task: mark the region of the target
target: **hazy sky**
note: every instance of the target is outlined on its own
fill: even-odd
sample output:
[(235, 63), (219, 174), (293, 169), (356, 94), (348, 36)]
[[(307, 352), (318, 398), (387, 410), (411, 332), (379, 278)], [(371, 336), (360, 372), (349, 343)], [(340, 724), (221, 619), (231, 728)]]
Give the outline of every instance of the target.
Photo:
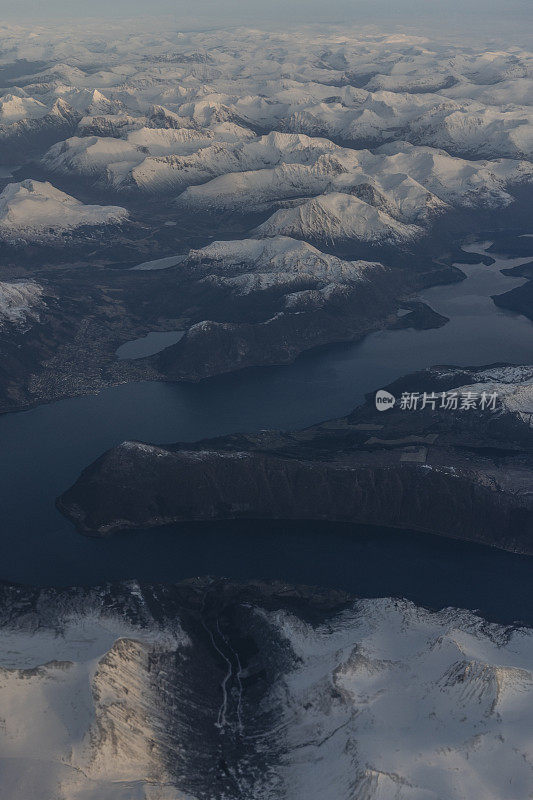
[(533, 22), (533, 0), (0, 0), (0, 20), (18, 21), (101, 16), (116, 18), (144, 15), (170, 14), (208, 24), (221, 22), (250, 24), (263, 21), (304, 21), (308, 22), (339, 21), (360, 22), (387, 21), (414, 23), (422, 17), (444, 23), (453, 18), (456, 22), (479, 15), (481, 21), (491, 18), (500, 18), (523, 25)]

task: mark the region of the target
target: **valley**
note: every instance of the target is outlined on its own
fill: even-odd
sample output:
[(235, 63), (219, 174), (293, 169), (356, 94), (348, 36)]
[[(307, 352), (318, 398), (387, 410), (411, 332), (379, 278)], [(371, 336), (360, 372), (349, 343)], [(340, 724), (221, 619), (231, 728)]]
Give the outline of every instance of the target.
[[(473, 613), (448, 608), (436, 614), (407, 601), (388, 598), (359, 600), (345, 593), (263, 581), (238, 584), (221, 580), (199, 579), (163, 586), (129, 582), (85, 589), (32, 590), (6, 584), (0, 587), (0, 694), (4, 715), (0, 769), (3, 787), (14, 800), (25, 800), (27, 790), (38, 800), (56, 796), (115, 797), (210, 798), (214, 792), (226, 798), (319, 798), (333, 790), (340, 800), (358, 795), (372, 797), (407, 786), (411, 796), (446, 792), (450, 800), (482, 790), (486, 798), (523, 799), (528, 780), (527, 731), (530, 724), (531, 629), (489, 624)], [(494, 753), (504, 758), (496, 767)]]

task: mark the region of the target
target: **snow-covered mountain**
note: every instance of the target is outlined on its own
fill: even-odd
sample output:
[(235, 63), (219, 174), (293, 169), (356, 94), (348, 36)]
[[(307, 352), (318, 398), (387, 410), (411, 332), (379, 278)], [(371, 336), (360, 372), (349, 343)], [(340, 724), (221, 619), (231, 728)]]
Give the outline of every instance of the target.
[(3, 104), (3, 114), (0, 120), (0, 164), (20, 164), (36, 153), (69, 136), (74, 132), (79, 117), (69, 104), (60, 97), (48, 106), (42, 104), (39, 100), (10, 92), (0, 99)]
[[(223, 123), (203, 130), (191, 128), (155, 128), (143, 126), (124, 124), (124, 138), (112, 136), (91, 136), (74, 137), (53, 146), (43, 157), (43, 163), (52, 172), (95, 178), (103, 186), (119, 189), (123, 185), (156, 192), (159, 184), (150, 185), (148, 178), (142, 182), (141, 175), (149, 173), (156, 157), (160, 173), (172, 172), (172, 166), (176, 164), (175, 160), (167, 159), (167, 156), (188, 156), (217, 142), (234, 143), (244, 139), (253, 138), (253, 134), (245, 129)], [(118, 124), (113, 117), (108, 116), (96, 118), (103, 126), (103, 120), (107, 120), (109, 125)], [(213, 169), (210, 160), (212, 153), (208, 150), (205, 156), (205, 170)], [(96, 125), (95, 117), (83, 119), (80, 125)], [(178, 186), (183, 182), (178, 176), (176, 182)]]
[(381, 599), (357, 601), (334, 592), (308, 592), (283, 585), (241, 585), (197, 581), (174, 587), (141, 587), (135, 583), (101, 589), (37, 590), (3, 586), (0, 606), (1, 800), (132, 800), (188, 800), (216, 796), (268, 800), (353, 800), (422, 800), (525, 800), (531, 780), (531, 710), (533, 637), (530, 629), (493, 625), (471, 613), (450, 608), (435, 614), (402, 600)]
[[(426, 219), (447, 209), (448, 205), (404, 173), (386, 173), (385, 169), (379, 176), (370, 174), (359, 164), (343, 164), (339, 158), (320, 157), (315, 165), (286, 164), (270, 169), (227, 174), (200, 185), (190, 187), (177, 198), (177, 205), (182, 208), (216, 211), (233, 211), (262, 210), (285, 202), (337, 191), (352, 194), (406, 222)], [(355, 155), (350, 160), (355, 162)]]
[(419, 226), (403, 224), (384, 212), (352, 195), (341, 193), (331, 193), (307, 200), (293, 208), (279, 210), (257, 229), (259, 233), (266, 236), (281, 235), (333, 243), (350, 239), (376, 244), (395, 243), (409, 241), (423, 235), (423, 231)]
[[(434, 42), (414, 36), (379, 34), (370, 30), (327, 28), (322, 31), (265, 32), (259, 41), (252, 30), (122, 35), (112, 26), (114, 34), (73, 32), (66, 48), (64, 35), (44, 28), (32, 46), (33, 59), (44, 66), (10, 86), (0, 98), (0, 139), (13, 154), (39, 151), (39, 166), (53, 182), (56, 174), (85, 179), (101, 194), (107, 190), (133, 201), (140, 193), (156, 199), (161, 195), (176, 195), (178, 210), (275, 214), (261, 231), (306, 237), (315, 219), (319, 227), (308, 235), (318, 241), (329, 235), (368, 242), (408, 240), (419, 234), (411, 225), (429, 229), (435, 217), (459, 208), (495, 208), (511, 204), (516, 186), (533, 180), (533, 105), (530, 97), (533, 57), (526, 49), (488, 47), (474, 40), (466, 47), (458, 41)], [(27, 59), (27, 43), (17, 31), (5, 31), (11, 53)], [(356, 200), (344, 201), (348, 216), (339, 208), (339, 195), (352, 195)], [(377, 209), (363, 213), (357, 199)], [(301, 214), (308, 217), (307, 224), (293, 219)]]
[[(316, 29), (301, 23), (286, 30), (219, 29), (181, 30), (154, 22), (145, 27), (129, 22), (123, 25), (4, 26), (0, 31), (0, 67), (6, 79), (0, 92), (0, 161), (4, 192), (0, 200), (0, 235), (6, 240), (72, 243), (72, 236), (54, 236), (74, 231), (91, 240), (77, 265), (97, 264), (103, 280), (102, 297), (119, 301), (147, 325), (177, 319), (187, 335), (159, 358), (177, 359), (164, 373), (181, 380), (229, 370), (266, 363), (287, 363), (306, 348), (359, 337), (394, 322), (397, 304), (432, 282), (458, 280), (461, 276), (449, 263), (464, 237), (505, 224), (522, 228), (533, 177), (533, 54), (527, 47), (468, 31), (467, 38), (418, 35), (354, 26), (325, 25)], [(4, 184), (30, 176), (48, 182), (92, 205), (70, 204), (42, 189), (28, 193)], [(6, 278), (49, 268), (45, 255), (32, 248), (29, 265), (7, 272)], [(407, 316), (403, 324), (445, 324), (445, 318), (427, 313)], [(363, 268), (364, 280), (356, 280), (361, 257), (385, 264), (390, 269)], [(125, 219), (127, 208), (131, 222), (106, 235), (97, 227)], [(212, 244), (228, 238), (230, 251), (215, 259)], [(521, 296), (499, 300), (522, 311), (528, 301)], [(118, 269), (140, 265), (117, 287)], [(343, 257), (339, 263), (328, 259), (325, 250)], [(58, 282), (70, 279), (70, 261)], [(257, 241), (272, 239), (272, 253)], [(322, 253), (298, 247), (316, 244)], [(109, 339), (99, 352), (113, 348)], [(258, 246), (266, 255), (255, 258)]]
[(142, 128), (128, 133), (125, 141), (98, 137), (74, 138), (53, 147), (43, 158), (44, 164), (53, 171), (85, 175), (99, 175), (100, 182), (115, 189), (160, 192), (179, 191), (189, 185), (201, 183), (218, 175), (250, 169), (259, 169), (282, 163), (312, 163), (321, 153), (336, 149), (330, 141), (312, 139), (301, 135), (274, 133), (256, 139), (248, 129), (226, 123), (218, 123), (213, 127), (199, 131), (191, 128), (163, 129)]
[(221, 122), (247, 126), (257, 130), (284, 130), (323, 136), (359, 146), (364, 143), (376, 145), (397, 139), (446, 148), (457, 154), (475, 157), (529, 157), (533, 154), (531, 95), (528, 88), (532, 73), (531, 51), (480, 42), (474, 30), (467, 48), (461, 40), (433, 41), (415, 36), (388, 34), (358, 27), (326, 28), (320, 31), (300, 28), (283, 32), (264, 32), (259, 42), (256, 31), (243, 29), (225, 32), (222, 46), (220, 31), (188, 32), (169, 30), (132, 35), (115, 26), (90, 34), (88, 30), (68, 30), (69, 45), (65, 45), (65, 30), (41, 27), (38, 40), (28, 44), (27, 31), (5, 28), (3, 35), (6, 45), (2, 61), (27, 58), (30, 50), (33, 58), (47, 60), (47, 67), (21, 79), (21, 86), (10, 88), (50, 107), (60, 96), (82, 115), (121, 114), (126, 108), (134, 117), (148, 116), (155, 105), (163, 109), (184, 127), (208, 127)]
[[(318, 630), (283, 612), (275, 620), (301, 665), (284, 676), (271, 693), (281, 711), (290, 749), (299, 755), (296, 764), (289, 759), (284, 771), (292, 797), (354, 797), (374, 799), (457, 798), (518, 798), (526, 796), (531, 767), (528, 762), (526, 698), (532, 690), (530, 631), (519, 631), (511, 635), (470, 615), (450, 610), (435, 615), (402, 601), (374, 600), (362, 602)], [(501, 745), (507, 753), (506, 762), (512, 771), (502, 775), (501, 762), (494, 757)]]
[(313, 165), (284, 163), (277, 167), (226, 174), (197, 186), (191, 186), (177, 198), (178, 205), (185, 208), (230, 211), (261, 210), (282, 201), (337, 192), (350, 193), (405, 223), (423, 222), (454, 207), (494, 207), (508, 205), (512, 200), (507, 188), (533, 178), (533, 167), (529, 162), (508, 160), (488, 161), (469, 161), (449, 156), (445, 151), (415, 146), (403, 142), (383, 146), (375, 152), (351, 150), (344, 148), (319, 156)]
[(146, 157), (146, 153), (135, 144), (130, 144), (127, 140), (111, 137), (84, 136), (86, 137), (74, 137), (55, 145), (44, 155), (43, 162), (51, 171), (66, 174), (73, 174), (85, 177), (92, 176), (100, 177), (107, 174), (114, 164), (122, 165), (124, 171), (141, 162)]
[(335, 138), (354, 145), (366, 143), (374, 146), (397, 139), (405, 139), (414, 144), (425, 144), (446, 149), (451, 153), (464, 156), (489, 158), (497, 156), (532, 159), (533, 112), (528, 108), (503, 109), (465, 99), (459, 102), (437, 94), (419, 94), (415, 85), (413, 94), (381, 91), (362, 92), (348, 105), (339, 100), (330, 104), (318, 103), (294, 112), (282, 122), (283, 129), (298, 132)]
[[(525, 425), (530, 426), (533, 412), (533, 366), (497, 366), (475, 372), (472, 376), (475, 382), (465, 384), (457, 390), (461, 393), (479, 394), (483, 392), (497, 395), (501, 414), (511, 414), (521, 420)], [(427, 372), (443, 379), (447, 378), (460, 371), (435, 368)]]
[(346, 261), (332, 255), (324, 253), (307, 243), (283, 236), (275, 236), (271, 238), (225, 241), (218, 241), (198, 250), (190, 250), (184, 264), (205, 275), (204, 280), (228, 287), (239, 294), (248, 294), (277, 286), (289, 290), (302, 286), (312, 286), (316, 288), (335, 285), (354, 284), (372, 279), (373, 274), (385, 271), (383, 265), (377, 262), (357, 261)]
[(10, 242), (23, 241), (43, 241), (84, 226), (97, 226), (119, 224), (127, 219), (127, 211), (122, 207), (87, 205), (49, 184), (28, 179), (18, 183), (10, 183), (0, 195), (0, 238)]
[(0, 125), (11, 124), (26, 119), (37, 119), (48, 113), (48, 109), (46, 105), (36, 99), (19, 94), (7, 93), (0, 98)]

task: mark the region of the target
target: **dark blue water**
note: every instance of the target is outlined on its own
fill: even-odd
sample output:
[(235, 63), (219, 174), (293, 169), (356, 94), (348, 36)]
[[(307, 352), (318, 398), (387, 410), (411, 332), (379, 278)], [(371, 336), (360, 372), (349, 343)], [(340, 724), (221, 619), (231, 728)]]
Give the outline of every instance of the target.
[(514, 259), (488, 267), (477, 265), (463, 268), (469, 277), (464, 283), (427, 290), (424, 297), (438, 311), (452, 318), (445, 327), (429, 331), (382, 331), (367, 337), (362, 343), (329, 348), (303, 356), (292, 366), (252, 370), (193, 386), (141, 383), (119, 386), (92, 396), (64, 400), (25, 412), (0, 416), (1, 557), (0, 579), (44, 585), (84, 584), (135, 577), (142, 580), (177, 580), (194, 575), (211, 574), (239, 578), (265, 577), (344, 588), (365, 596), (400, 595), (431, 605), (459, 605), (513, 618), (533, 617), (527, 577), (532, 560), (497, 551), (423, 536), (309, 523), (231, 523), (176, 526), (172, 529), (120, 534), (104, 540), (81, 537), (55, 509), (54, 498), (72, 483), (83, 468), (106, 449), (127, 438), (155, 442), (188, 441), (237, 431), (299, 427), (349, 412), (367, 393), (409, 372), (437, 363), (471, 365), (502, 361), (529, 363), (533, 352), (533, 325), (525, 318), (494, 307), (489, 295), (514, 287), (521, 279), (503, 277), (498, 269), (531, 259)]
[(117, 349), (116, 355), (119, 360), (129, 359), (133, 360), (153, 355), (178, 342), (184, 335), (184, 331), (165, 331), (163, 332), (150, 332), (145, 336), (126, 342)]

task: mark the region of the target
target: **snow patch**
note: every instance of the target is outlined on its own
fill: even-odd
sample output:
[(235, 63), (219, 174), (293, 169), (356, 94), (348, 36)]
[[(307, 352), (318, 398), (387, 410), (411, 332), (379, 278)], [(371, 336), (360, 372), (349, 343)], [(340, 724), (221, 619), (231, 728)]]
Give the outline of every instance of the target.
[(8, 324), (19, 326), (29, 320), (38, 320), (39, 316), (38, 312), (42, 304), (43, 287), (38, 283), (31, 281), (19, 281), (17, 282), (0, 282), (0, 328)]

